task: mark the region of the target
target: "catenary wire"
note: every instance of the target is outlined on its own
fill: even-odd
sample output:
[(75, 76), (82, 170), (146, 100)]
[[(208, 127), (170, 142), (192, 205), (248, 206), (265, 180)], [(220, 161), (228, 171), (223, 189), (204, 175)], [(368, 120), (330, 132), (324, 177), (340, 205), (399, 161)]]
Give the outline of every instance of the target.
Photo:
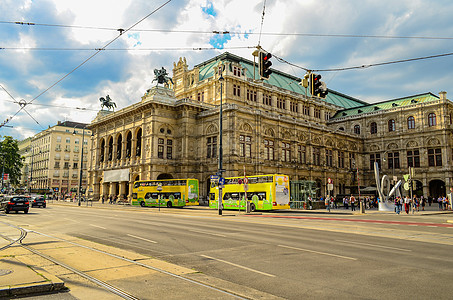
[[(417, 39), (440, 40), (453, 40), (453, 37), (431, 36), (402, 36), (380, 35), (356, 34), (333, 34), (311, 33), (288, 33), (266, 32), (250, 32), (228, 31), (218, 31), (188, 30), (157, 29), (156, 29), (132, 29), (129, 31), (153, 32), (176, 33), (218, 34), (252, 35), (284, 36), (294, 36), (317, 37), (351, 38), (369, 38), (392, 39)], [(11, 24), (22, 25), (37, 26), (60, 27), (67, 28), (86, 29), (118, 31), (123, 29), (104, 27), (87, 26), (73, 25), (69, 25), (49, 24), (29, 22), (9, 21), (0, 21), (0, 24)]]

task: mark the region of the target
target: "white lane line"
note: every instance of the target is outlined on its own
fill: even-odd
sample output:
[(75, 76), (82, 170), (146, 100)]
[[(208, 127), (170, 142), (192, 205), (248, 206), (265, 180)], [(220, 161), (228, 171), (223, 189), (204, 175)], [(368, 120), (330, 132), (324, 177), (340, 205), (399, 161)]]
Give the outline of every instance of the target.
[(294, 247), (283, 245), (279, 245), (277, 246), (282, 247), (290, 249), (296, 250), (313, 253), (317, 254), (331, 256), (346, 259), (353, 260), (357, 260), (357, 258), (350, 257), (338, 255), (330, 253), (322, 252), (306, 249)]
[(388, 249), (401, 251), (412, 252), (412, 250), (408, 249), (399, 248), (386, 246), (374, 244), (364, 243), (350, 241), (342, 240), (335, 240), (338, 242), (354, 244), (368, 246), (382, 248)]
[(250, 271), (267, 276), (272, 277), (277, 277), (274, 275), (270, 274), (256, 270), (243, 266), (230, 262), (223, 260), (215, 258), (205, 255), (199, 255), (201, 256), (210, 259), (225, 263), (236, 267), (244, 269)]
[(188, 230), (191, 232), (206, 234), (211, 235), (222, 237), (226, 237), (226, 235), (218, 234), (216, 233), (212, 233), (204, 231), (192, 230)]
[(137, 239), (138, 239), (152, 243), (158, 243), (155, 241), (144, 238), (136, 236), (129, 234), (126, 235)]
[(106, 228), (101, 226), (90, 224), (88, 225), (99, 228), (106, 230)]

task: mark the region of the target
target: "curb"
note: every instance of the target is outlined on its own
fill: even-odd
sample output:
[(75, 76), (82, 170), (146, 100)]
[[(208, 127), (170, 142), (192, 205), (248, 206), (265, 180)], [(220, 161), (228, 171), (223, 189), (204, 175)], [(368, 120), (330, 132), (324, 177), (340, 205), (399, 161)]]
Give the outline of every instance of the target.
[(0, 298), (6, 297), (21, 296), (40, 293), (46, 293), (58, 291), (66, 289), (64, 282), (55, 276), (44, 271), (40, 269), (39, 274), (36, 270), (32, 269), (35, 272), (44, 277), (45, 283), (29, 283), (16, 285), (12, 285), (0, 287)]

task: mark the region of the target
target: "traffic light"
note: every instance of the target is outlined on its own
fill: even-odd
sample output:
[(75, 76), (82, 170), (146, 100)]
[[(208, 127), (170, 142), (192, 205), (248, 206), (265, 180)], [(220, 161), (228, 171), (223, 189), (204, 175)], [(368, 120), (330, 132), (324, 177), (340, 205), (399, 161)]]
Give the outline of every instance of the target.
[(272, 63), (270, 60), (272, 56), (271, 53), (262, 52), (262, 50), (259, 54), (259, 69), (260, 79), (269, 79), (270, 75), (272, 72), (270, 69), (271, 65), (272, 67)]
[(309, 84), (310, 88), (310, 93), (313, 97), (314, 96), (322, 98), (325, 98), (328, 93), (327, 87), (325, 83), (321, 81), (321, 75), (312, 73), (310, 75), (310, 80)]

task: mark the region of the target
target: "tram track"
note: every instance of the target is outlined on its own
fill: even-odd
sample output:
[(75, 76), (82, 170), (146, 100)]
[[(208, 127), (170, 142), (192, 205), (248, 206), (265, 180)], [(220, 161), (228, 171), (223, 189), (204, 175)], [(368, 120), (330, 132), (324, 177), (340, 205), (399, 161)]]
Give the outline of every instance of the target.
[(139, 298), (119, 288), (104, 281), (94, 277), (63, 262), (58, 260), (35, 249), (23, 241), (28, 234), (35, 234), (39, 235), (62, 242), (67, 243), (73, 246), (82, 248), (115, 258), (133, 265), (143, 267), (189, 283), (195, 285), (217, 292), (224, 295), (229, 296), (233, 299), (248, 299), (220, 288), (182, 276), (172, 272), (165, 270), (137, 261), (85, 245), (69, 240), (33, 230), (30, 230), (4, 222), (0, 221), (0, 223), (16, 228), (21, 232), (20, 236), (17, 240), (12, 240), (7, 237), (3, 236), (2, 237), (10, 241), (10, 244), (0, 248), (0, 250), (7, 249), (16, 243), (25, 249), (55, 264), (60, 266), (110, 292), (124, 299), (134, 300)]

